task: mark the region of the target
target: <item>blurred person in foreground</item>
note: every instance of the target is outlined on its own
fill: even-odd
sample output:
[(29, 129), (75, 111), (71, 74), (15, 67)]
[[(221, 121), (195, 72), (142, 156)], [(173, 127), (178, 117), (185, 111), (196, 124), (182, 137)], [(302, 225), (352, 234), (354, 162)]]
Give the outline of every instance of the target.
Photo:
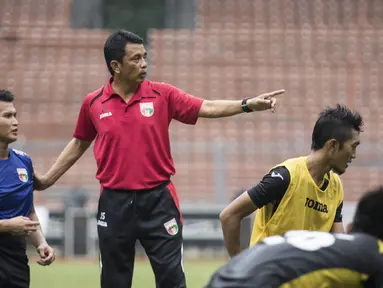
[(174, 119), (183, 123), (192, 125), (196, 124), (198, 118), (221, 118), (247, 112), (275, 109), (276, 100), (275, 96), (285, 92), (281, 90), (242, 100), (204, 100), (191, 95), (169, 84), (146, 80), (147, 66), (147, 55), (142, 38), (128, 31), (120, 30), (110, 35), (104, 46), (106, 65), (112, 75), (104, 86), (86, 96), (82, 104), (73, 138), (47, 173), (41, 177), (37, 189), (45, 189), (55, 183), (83, 154), (95, 139), (94, 150), (98, 171), (96, 177), (100, 182), (102, 192), (99, 199), (97, 219), (100, 254), (101, 288), (118, 287), (131, 288), (135, 254), (135, 242), (139, 240), (148, 256), (155, 275), (156, 288), (181, 288), (186, 286), (183, 264), (182, 218), (175, 188), (170, 178), (176, 173), (170, 150), (169, 124)]
[(343, 234), (303, 230), (289, 231), (283, 236), (277, 235), (266, 238), (261, 242), (246, 250), (234, 257), (225, 265), (215, 272), (206, 288), (254, 288), (325, 287), (329, 288), (348, 287), (383, 287), (383, 226), (381, 222), (383, 218), (383, 187), (365, 194), (358, 203), (355, 215), (348, 234)]
[(34, 186), (32, 161), (28, 155), (21, 151), (9, 148), (9, 145), (17, 140), (18, 132), (18, 122), (16, 118), (16, 110), (13, 104), (14, 96), (10, 91), (4, 90), (0, 90), (0, 198), (0, 287), (13, 288), (17, 288), (29, 287), (30, 283), (30, 273), (26, 251), (26, 240), (28, 240), (35, 246), (40, 257), (39, 264), (44, 266), (52, 263), (55, 259), (54, 250), (48, 245), (39, 225), (39, 221), (34, 208), (33, 197)]
[(362, 117), (356, 112), (344, 106), (337, 105), (336, 107), (327, 109), (322, 112), (315, 124), (312, 135), (311, 153), (307, 156), (289, 159), (271, 169), (258, 184), (242, 194), (229, 204), (220, 214), (221, 221), (226, 247), (230, 256), (234, 256), (240, 252), (240, 223), (243, 218), (256, 211), (256, 214), (251, 237), (250, 246), (262, 241), (265, 237), (284, 234), (290, 230), (310, 230), (328, 232), (344, 232), (342, 220), (343, 194), (342, 184), (339, 175), (343, 174), (351, 162), (356, 156), (356, 150), (360, 142), (359, 135), (362, 130), (363, 122)]

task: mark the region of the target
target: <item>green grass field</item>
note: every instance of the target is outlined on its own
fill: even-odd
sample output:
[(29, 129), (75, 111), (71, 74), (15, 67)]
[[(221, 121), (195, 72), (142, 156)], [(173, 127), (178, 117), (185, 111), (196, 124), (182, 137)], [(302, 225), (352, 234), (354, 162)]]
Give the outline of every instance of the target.
[[(48, 267), (40, 267), (32, 258), (30, 262), (31, 270), (31, 288), (91, 288), (100, 287), (99, 278), (99, 267), (97, 262), (88, 261), (57, 261)], [(224, 261), (213, 261), (205, 260), (197, 261), (195, 260), (185, 261), (185, 270), (188, 288), (202, 288), (207, 282), (214, 271), (224, 263)], [(155, 287), (154, 282), (154, 277), (149, 263), (145, 261), (139, 261), (135, 266), (133, 281), (133, 288), (150, 288)]]

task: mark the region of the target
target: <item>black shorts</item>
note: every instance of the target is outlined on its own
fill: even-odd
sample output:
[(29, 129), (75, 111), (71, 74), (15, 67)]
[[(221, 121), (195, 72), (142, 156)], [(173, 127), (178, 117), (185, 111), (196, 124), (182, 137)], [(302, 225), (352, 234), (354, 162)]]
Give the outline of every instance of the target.
[(15, 288), (28, 288), (30, 285), (30, 271), (28, 263), (28, 259), (26, 253), (26, 242), (24, 237), (13, 236), (7, 233), (0, 233), (0, 287)]
[(155, 277), (157, 288), (186, 288), (182, 259), (182, 218), (179, 210), (178, 199), (173, 184), (169, 180), (155, 189), (135, 191), (116, 191), (105, 188), (100, 196), (98, 209), (97, 222), (99, 241), (101, 273), (101, 288), (108, 288), (122, 287), (127, 288), (131, 287), (134, 264), (136, 240), (140, 241), (150, 261)]

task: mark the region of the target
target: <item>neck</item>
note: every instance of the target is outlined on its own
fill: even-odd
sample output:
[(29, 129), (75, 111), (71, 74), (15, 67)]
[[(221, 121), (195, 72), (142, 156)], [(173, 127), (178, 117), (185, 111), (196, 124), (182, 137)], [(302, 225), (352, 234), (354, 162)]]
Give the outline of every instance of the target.
[(112, 87), (115, 92), (122, 97), (125, 101), (129, 100), (136, 91), (138, 86), (138, 84), (137, 82), (131, 83), (133, 82), (127, 82), (119, 80), (121, 79), (115, 78), (114, 77), (114, 81), (112, 83)]
[(308, 157), (307, 158), (307, 167), (309, 172), (313, 179), (318, 185), (322, 182), (325, 175), (327, 173), (331, 170), (331, 168), (326, 159), (321, 151), (312, 151)]
[(8, 159), (9, 157), (8, 144), (2, 143), (0, 143), (0, 159), (5, 160), (3, 159)]

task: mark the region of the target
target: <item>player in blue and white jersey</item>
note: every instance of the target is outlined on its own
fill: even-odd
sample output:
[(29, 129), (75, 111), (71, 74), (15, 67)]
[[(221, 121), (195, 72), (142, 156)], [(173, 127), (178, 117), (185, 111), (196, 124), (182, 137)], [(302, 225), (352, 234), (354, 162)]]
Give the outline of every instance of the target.
[(10, 91), (0, 90), (0, 287), (17, 288), (22, 288), (29, 287), (30, 279), (30, 274), (27, 255), (26, 254), (26, 240), (35, 246), (40, 257), (38, 263), (43, 266), (51, 264), (55, 260), (54, 250), (48, 245), (44, 236), (40, 228), (38, 218), (35, 211), (33, 202), (34, 180), (34, 173), (31, 158), (24, 152), (9, 148), (9, 145), (17, 140), (18, 130), (18, 122), (16, 118), (16, 110), (13, 104), (14, 96)]

